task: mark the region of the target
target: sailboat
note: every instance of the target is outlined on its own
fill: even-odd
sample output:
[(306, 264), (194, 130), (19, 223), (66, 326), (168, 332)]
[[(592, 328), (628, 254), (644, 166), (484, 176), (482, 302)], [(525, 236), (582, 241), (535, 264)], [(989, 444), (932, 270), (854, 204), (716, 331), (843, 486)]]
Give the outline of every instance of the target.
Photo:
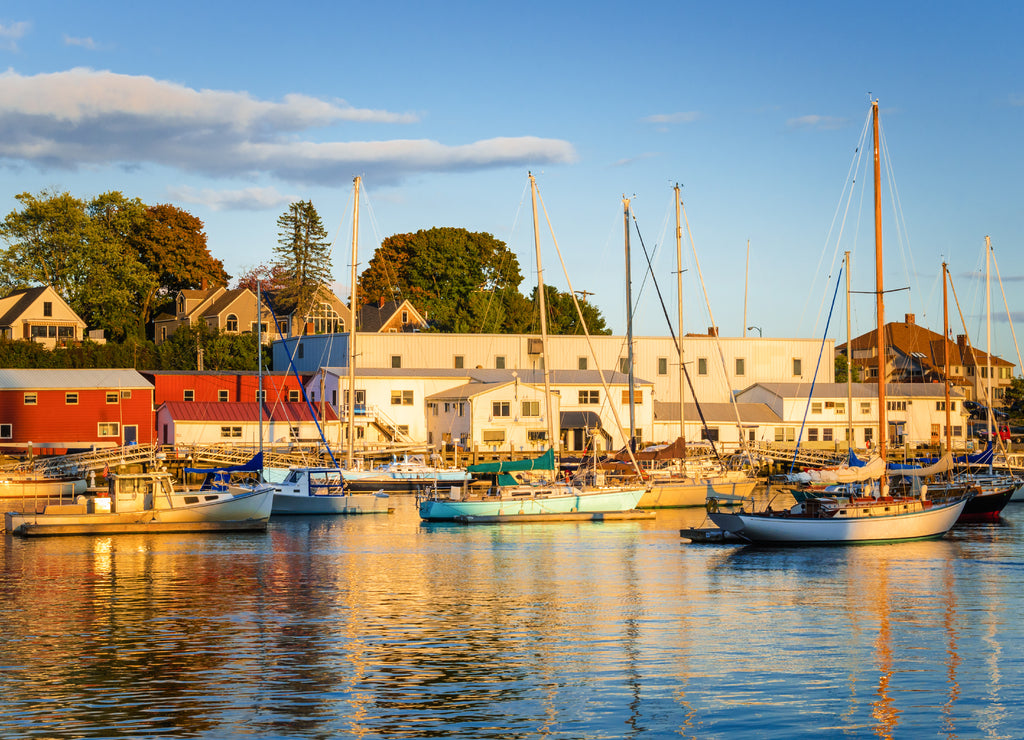
[(650, 465), (645, 471), (650, 476), (651, 484), (639, 502), (638, 509), (705, 506), (709, 496), (723, 501), (750, 497), (757, 481), (743, 470), (727, 470), (720, 460), (696, 459), (688, 458), (685, 437), (685, 381), (686, 373), (683, 354), (682, 263), (680, 208), (680, 188), (677, 183), (674, 187), (676, 226), (678, 341), (680, 424), (679, 438), (673, 443), (660, 449), (648, 448), (636, 454), (637, 459)]
[[(941, 537), (956, 523), (972, 494), (941, 502), (927, 499), (927, 486), (917, 485), (912, 490), (916, 495), (891, 496), (887, 478), (884, 474), (873, 481), (871, 490), (846, 496), (838, 495), (827, 498), (810, 498), (784, 511), (736, 512), (719, 512), (709, 505), (709, 517), (722, 530), (748, 542), (770, 544), (829, 544), (883, 542)], [(878, 387), (878, 454), (883, 462), (886, 458), (887, 428), (885, 394), (884, 302), (883, 297), (880, 162), (878, 103), (876, 99), (872, 104), (874, 156), (874, 190)]]
[(357, 311), (357, 269), (359, 194), (361, 178), (357, 176), (354, 180), (354, 202), (352, 244), (351, 289), (351, 324), (349, 331), (348, 445), (346, 467), (342, 468), (335, 462), (329, 446), (324, 442), (335, 466), (295, 466), (290, 468), (283, 481), (275, 486), (273, 514), (357, 514), (388, 513), (392, 510), (389, 497), (384, 491), (375, 489), (367, 492), (355, 492), (350, 489), (349, 480), (368, 475), (367, 471), (355, 471), (353, 463), (355, 397), (354, 372), (356, 331), (355, 318)]
[[(547, 341), (545, 294), (540, 248), (536, 182), (531, 172), (530, 181), (537, 269), (542, 352), (541, 357), (547, 412), (547, 434), (552, 446), (540, 458), (526, 462), (532, 470), (550, 471), (552, 479), (536, 485), (516, 482), (508, 472), (512, 468), (507, 464), (496, 472), (505, 475), (483, 493), (474, 493), (470, 486), (451, 486), (446, 491), (437, 489), (419, 499), (419, 515), (424, 521), (453, 521), (474, 522), (544, 520), (571, 518), (601, 518), (610, 514), (622, 514), (634, 510), (646, 487), (641, 483), (617, 486), (603, 484), (603, 480), (595, 474), (590, 480), (555, 479), (555, 444), (554, 409), (551, 398)], [(471, 472), (486, 472), (470, 468)]]

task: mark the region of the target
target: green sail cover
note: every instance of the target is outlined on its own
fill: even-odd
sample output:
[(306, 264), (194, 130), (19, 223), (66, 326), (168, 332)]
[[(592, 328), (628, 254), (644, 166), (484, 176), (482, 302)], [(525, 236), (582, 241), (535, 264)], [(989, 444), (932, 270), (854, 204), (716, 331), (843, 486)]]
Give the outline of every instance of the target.
[(467, 466), (467, 471), (471, 473), (499, 473), (534, 470), (554, 470), (554, 450), (550, 448), (537, 458), (515, 461), (484, 463)]

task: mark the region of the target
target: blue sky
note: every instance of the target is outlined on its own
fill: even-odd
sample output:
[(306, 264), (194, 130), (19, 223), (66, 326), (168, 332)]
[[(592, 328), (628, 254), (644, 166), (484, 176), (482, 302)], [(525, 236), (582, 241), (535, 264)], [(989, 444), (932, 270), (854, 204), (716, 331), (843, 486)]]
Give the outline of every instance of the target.
[[(534, 172), (574, 289), (589, 291), (614, 330), (625, 332), (621, 197), (627, 194), (674, 318), (675, 294), (672, 184), (679, 182), (712, 313), (705, 305), (688, 241), (684, 288), (685, 330), (704, 331), (712, 322), (731, 337), (754, 325), (771, 337), (820, 336), (842, 250), (853, 251), (853, 291), (873, 289), (874, 246), (864, 159), (848, 210), (844, 198), (871, 97), (878, 97), (895, 190), (885, 192), (886, 288), (910, 287), (887, 297), (888, 320), (913, 311), (919, 323), (941, 332), (940, 263), (947, 259), (973, 342), (984, 349), (984, 236), (990, 235), (1014, 320), (1024, 317), (1022, 240), (1024, 85), (1020, 42), (1024, 6), (1015, 3), (875, 2), (575, 3), (198, 3), (57, 2), (8, 0), (0, 9), (0, 158), (6, 214), (20, 191), (65, 190), (84, 198), (115, 189), (150, 203), (171, 202), (204, 220), (211, 250), (233, 275), (271, 259), (278, 217), (291, 199), (312, 199), (336, 242), (334, 276), (348, 290), (352, 177), (362, 175), (365, 189), (359, 260), (364, 267), (375, 244), (390, 234), (446, 225), (493, 233), (518, 253), (527, 294), (535, 279), (526, 172)], [(633, 236), (635, 333), (661, 335), (668, 332)], [(1017, 362), (997, 285), (993, 289), (993, 350)], [(851, 300), (855, 333), (874, 326), (873, 300), (861, 294)], [(550, 238), (543, 229), (545, 281), (567, 288)], [(842, 296), (829, 336), (845, 340)], [(749, 239), (750, 265), (744, 322), (745, 261)]]

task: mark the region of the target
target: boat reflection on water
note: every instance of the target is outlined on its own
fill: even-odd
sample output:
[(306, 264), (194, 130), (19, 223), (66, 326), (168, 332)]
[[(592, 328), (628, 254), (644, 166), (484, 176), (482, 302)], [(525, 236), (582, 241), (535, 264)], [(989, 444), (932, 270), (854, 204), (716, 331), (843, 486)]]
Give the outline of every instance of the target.
[(0, 707), (11, 737), (429, 737), (606, 737), (865, 736), (1012, 736), (1024, 722), (1024, 710), (1003, 696), (1023, 679), (1019, 661), (1006, 659), (1024, 599), (1023, 537), (1014, 526), (955, 530), (948, 539), (886, 546), (797, 548), (684, 545), (677, 534), (681, 525), (698, 525), (701, 511), (665, 510), (651, 520), (533, 525), (424, 525), (411, 497), (400, 497), (393, 517), (288, 517), (260, 533), (133, 535), (28, 540), (7, 538), (0, 553), (0, 662)]

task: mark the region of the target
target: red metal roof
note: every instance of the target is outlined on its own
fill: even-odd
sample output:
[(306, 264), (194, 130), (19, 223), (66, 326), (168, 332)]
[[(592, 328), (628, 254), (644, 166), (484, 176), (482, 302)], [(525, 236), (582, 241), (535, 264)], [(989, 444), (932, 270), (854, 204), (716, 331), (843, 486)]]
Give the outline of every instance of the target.
[[(168, 401), (163, 406), (175, 421), (232, 422), (248, 422), (257, 423), (259, 419), (257, 405), (253, 403), (231, 402), (196, 402)], [(283, 422), (294, 421), (313, 421), (314, 417), (306, 403), (280, 403), (275, 405), (263, 404), (263, 417), (265, 421)], [(337, 416), (332, 407), (325, 404), (325, 416), (328, 421), (335, 421)]]

